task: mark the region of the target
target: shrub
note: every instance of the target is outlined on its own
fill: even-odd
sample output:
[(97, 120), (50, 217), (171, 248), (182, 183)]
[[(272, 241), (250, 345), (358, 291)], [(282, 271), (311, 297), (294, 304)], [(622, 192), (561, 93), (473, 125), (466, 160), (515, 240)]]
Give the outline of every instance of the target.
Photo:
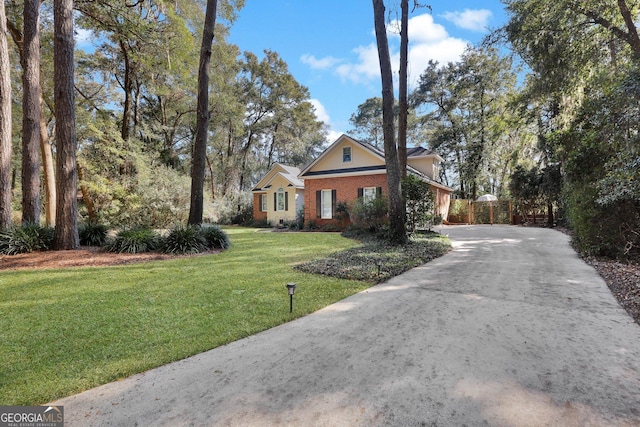
[(407, 231), (414, 232), (419, 228), (430, 228), (434, 221), (434, 217), (433, 213), (434, 207), (434, 194), (429, 184), (413, 175), (409, 175), (402, 180), (402, 191), (406, 206), (406, 219)]
[(200, 227), (200, 233), (204, 240), (207, 248), (214, 249), (226, 249), (230, 247), (230, 242), (229, 238), (225, 232), (216, 225), (204, 225)]
[(386, 197), (379, 196), (373, 199), (365, 201), (363, 198), (359, 198), (351, 205), (350, 210), (352, 221), (354, 226), (373, 233), (377, 233), (388, 221), (388, 201)]
[(165, 236), (162, 242), (162, 250), (164, 253), (177, 254), (193, 254), (203, 252), (208, 245), (200, 227), (191, 225), (175, 225), (170, 231), (166, 237)]
[(79, 230), (79, 234), (80, 244), (86, 246), (105, 246), (107, 242), (107, 238), (108, 228), (106, 225), (89, 222), (80, 225)]
[(253, 197), (252, 193), (246, 192), (242, 192), (233, 195), (233, 197), (228, 197), (217, 199), (215, 205), (215, 210), (217, 214), (216, 218), (213, 218), (215, 222), (222, 224), (238, 224), (242, 225), (251, 224), (253, 220)]
[(108, 250), (111, 252), (124, 253), (140, 253), (153, 251), (159, 248), (160, 238), (156, 232), (146, 227), (133, 227), (135, 228), (126, 229), (119, 231), (113, 241), (108, 246)]
[(0, 233), (0, 253), (6, 255), (14, 255), (24, 253), (29, 253), (38, 250), (52, 250), (55, 231), (50, 227), (45, 227), (33, 224), (28, 224), (24, 226), (16, 226)]

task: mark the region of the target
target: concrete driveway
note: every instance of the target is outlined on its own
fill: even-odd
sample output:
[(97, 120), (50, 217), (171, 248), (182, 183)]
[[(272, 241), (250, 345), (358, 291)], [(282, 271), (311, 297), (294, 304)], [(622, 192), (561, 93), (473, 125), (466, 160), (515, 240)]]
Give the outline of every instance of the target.
[(406, 426), (640, 426), (640, 327), (620, 308), (601, 278), (573, 252), (565, 235), (553, 230), (503, 226), (442, 227), (442, 232), (450, 235), (455, 248), (450, 254), (306, 317), (188, 359), (162, 367), (55, 402), (63, 406), (68, 426)]

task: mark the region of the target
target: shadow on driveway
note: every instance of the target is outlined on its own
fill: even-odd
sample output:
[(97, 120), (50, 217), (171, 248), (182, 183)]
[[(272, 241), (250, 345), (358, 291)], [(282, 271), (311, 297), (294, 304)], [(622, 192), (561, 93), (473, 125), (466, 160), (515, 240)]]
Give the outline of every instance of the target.
[(640, 426), (640, 329), (616, 302), (602, 279), (571, 250), (566, 236), (553, 230), (504, 226), (441, 227), (440, 232), (449, 235), (455, 248), (447, 255), (308, 316), (214, 350), (55, 402), (64, 406), (67, 425), (262, 426), (278, 425), (357, 426), (455, 426), (470, 425), (531, 426)]

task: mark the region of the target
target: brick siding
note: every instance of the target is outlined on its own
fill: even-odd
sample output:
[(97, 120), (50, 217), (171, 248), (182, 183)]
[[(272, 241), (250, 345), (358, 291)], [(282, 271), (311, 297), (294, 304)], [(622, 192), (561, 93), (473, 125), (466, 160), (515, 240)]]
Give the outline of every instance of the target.
[(358, 197), (358, 188), (373, 187), (382, 187), (382, 195), (388, 195), (388, 186), (386, 180), (386, 174), (370, 175), (340, 177), (313, 179), (305, 179), (305, 197), (304, 204), (305, 226), (312, 222), (320, 227), (331, 224), (341, 228), (347, 225), (343, 222), (336, 219), (322, 219), (317, 217), (316, 200), (316, 191), (323, 190), (336, 190), (336, 201), (349, 203)]

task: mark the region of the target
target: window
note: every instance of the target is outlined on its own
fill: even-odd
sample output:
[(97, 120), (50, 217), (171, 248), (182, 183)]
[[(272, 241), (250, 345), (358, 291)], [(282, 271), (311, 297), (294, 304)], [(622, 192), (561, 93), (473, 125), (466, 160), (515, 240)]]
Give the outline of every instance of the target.
[(322, 190), (321, 209), (321, 218), (326, 219), (332, 219), (332, 190)]
[(262, 194), (261, 196), (260, 203), (261, 208), (259, 209), (263, 212), (265, 212), (268, 210), (267, 203), (267, 196), (266, 194)]
[(362, 197), (364, 202), (368, 202), (373, 200), (376, 198), (377, 194), (377, 188), (375, 187), (366, 187), (364, 188), (363, 189), (363, 193)]
[(343, 163), (346, 163), (351, 162), (352, 158), (351, 154), (351, 147), (349, 146), (347, 147), (343, 147)]
[(286, 195), (283, 188), (279, 188), (276, 194), (276, 211), (285, 211), (286, 203), (285, 199)]
[(382, 187), (365, 187), (363, 188), (358, 188), (358, 192), (357, 196), (362, 199), (365, 203), (373, 200), (382, 195)]
[(320, 219), (333, 219), (335, 216), (335, 210), (337, 203), (337, 190), (316, 190), (316, 217)]

